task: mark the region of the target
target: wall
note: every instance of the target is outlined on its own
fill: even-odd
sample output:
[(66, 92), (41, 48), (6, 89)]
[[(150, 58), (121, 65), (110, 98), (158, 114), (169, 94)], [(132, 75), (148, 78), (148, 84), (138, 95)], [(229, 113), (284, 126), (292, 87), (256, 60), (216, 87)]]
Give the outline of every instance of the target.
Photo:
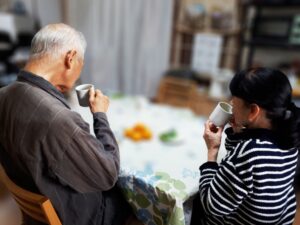
[(11, 1), (10, 5), (13, 6), (15, 2), (20, 1), (22, 1), (25, 5), (28, 12), (33, 18), (38, 19), (41, 26), (43, 26), (50, 23), (61, 22), (62, 20), (62, 14), (61, 5), (62, 0), (11, 0)]

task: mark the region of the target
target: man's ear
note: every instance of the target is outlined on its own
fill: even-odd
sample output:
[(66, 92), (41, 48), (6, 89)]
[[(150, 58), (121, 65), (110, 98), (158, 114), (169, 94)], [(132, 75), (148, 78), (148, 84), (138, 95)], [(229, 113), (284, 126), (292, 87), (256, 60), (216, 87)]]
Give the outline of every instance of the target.
[(251, 104), (250, 107), (250, 112), (248, 116), (249, 123), (250, 122), (251, 122), (255, 121), (258, 117), (261, 111), (261, 108), (256, 104)]
[(75, 57), (77, 53), (77, 51), (75, 50), (71, 50), (67, 52), (65, 56), (65, 65), (67, 69), (70, 69), (72, 67), (73, 63), (74, 59), (75, 61)]

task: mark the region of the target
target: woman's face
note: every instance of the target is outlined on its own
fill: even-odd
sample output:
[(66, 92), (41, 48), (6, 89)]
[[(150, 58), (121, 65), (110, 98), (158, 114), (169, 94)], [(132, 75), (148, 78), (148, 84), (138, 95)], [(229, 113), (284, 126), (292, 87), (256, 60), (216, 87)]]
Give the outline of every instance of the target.
[(246, 103), (243, 99), (233, 96), (232, 100), (231, 101), (233, 115), (232, 122), (232, 126), (238, 127), (240, 128), (247, 127), (249, 123), (248, 118), (250, 111), (251, 111), (250, 106), (250, 105)]

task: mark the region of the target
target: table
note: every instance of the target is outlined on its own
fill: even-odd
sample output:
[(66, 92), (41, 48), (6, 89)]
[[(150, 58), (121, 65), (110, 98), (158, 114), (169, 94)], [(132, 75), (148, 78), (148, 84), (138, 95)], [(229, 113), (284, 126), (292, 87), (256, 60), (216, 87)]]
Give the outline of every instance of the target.
[[(110, 125), (117, 139), (120, 148), (121, 168), (118, 184), (127, 200), (133, 208), (136, 215), (145, 225), (185, 225), (184, 204), (186, 200), (197, 192), (200, 175), (198, 170), (199, 166), (207, 160), (207, 152), (204, 141), (202, 137), (206, 118), (197, 116), (188, 109), (175, 108), (170, 106), (154, 104), (142, 97), (112, 96), (109, 110), (107, 114)], [(123, 132), (125, 128), (132, 127), (136, 122), (141, 122), (149, 126), (153, 133), (153, 137), (151, 140), (136, 142), (124, 137)], [(179, 134), (180, 140), (175, 143), (167, 144), (160, 141), (159, 134), (174, 127)], [(73, 103), (72, 108), (81, 114), (86, 121), (92, 124), (92, 117), (88, 108), (83, 108)], [(225, 154), (221, 152), (220, 157)]]

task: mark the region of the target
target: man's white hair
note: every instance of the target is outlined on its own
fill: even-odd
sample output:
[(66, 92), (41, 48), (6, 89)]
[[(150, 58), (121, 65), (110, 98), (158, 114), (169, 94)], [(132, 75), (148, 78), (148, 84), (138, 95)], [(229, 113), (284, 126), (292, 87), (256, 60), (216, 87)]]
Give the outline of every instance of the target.
[(80, 57), (84, 58), (84, 54), (86, 47), (86, 41), (82, 33), (67, 25), (62, 23), (57, 24), (50, 24), (44, 27), (36, 33), (31, 43), (31, 49), (30, 58), (37, 59), (35, 58), (40, 58), (46, 55), (55, 58), (67, 53), (68, 51), (72, 50), (76, 50)]

